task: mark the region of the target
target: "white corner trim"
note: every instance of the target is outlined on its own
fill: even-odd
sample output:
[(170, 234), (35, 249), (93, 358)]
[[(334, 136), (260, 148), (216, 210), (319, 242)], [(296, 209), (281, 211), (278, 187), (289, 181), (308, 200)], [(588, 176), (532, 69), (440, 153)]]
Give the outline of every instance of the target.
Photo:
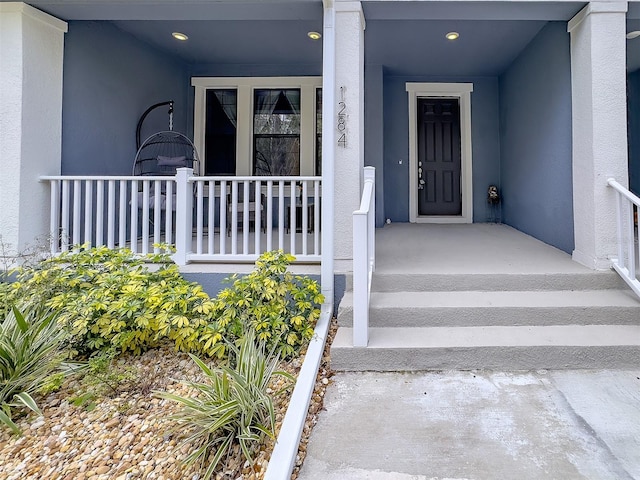
[(65, 22), (59, 19), (33, 7), (23, 2), (0, 2), (0, 14), (7, 13), (19, 13), (32, 18), (52, 27), (64, 33), (68, 32), (68, 24)]
[(346, 13), (350, 12), (359, 14), (362, 27), (363, 31), (366, 27), (366, 22), (361, 2), (360, 1), (346, 0), (335, 0), (334, 3), (335, 12), (340, 13)]
[(569, 21), (567, 25), (567, 32), (571, 33), (574, 29), (584, 21), (590, 14), (601, 13), (626, 13), (628, 10), (628, 2), (610, 1), (612, 2), (593, 2), (589, 3), (572, 18)]
[[(473, 89), (473, 83), (416, 83), (408, 82), (405, 87), (408, 94), (409, 114), (409, 222), (414, 223), (473, 223), (472, 158), (471, 121), (471, 93)], [(461, 156), (461, 174), (462, 214), (458, 216), (418, 216), (417, 187), (417, 170), (418, 166), (417, 137), (417, 102), (419, 98), (458, 98), (460, 102)]]

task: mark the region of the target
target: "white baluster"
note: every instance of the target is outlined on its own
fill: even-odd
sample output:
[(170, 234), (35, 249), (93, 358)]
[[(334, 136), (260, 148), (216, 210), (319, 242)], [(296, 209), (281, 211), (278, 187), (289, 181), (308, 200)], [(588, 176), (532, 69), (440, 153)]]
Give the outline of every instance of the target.
[(266, 247), (267, 251), (272, 251), (273, 221), (273, 181), (269, 180), (267, 183), (267, 193), (266, 220), (267, 218), (266, 233), (267, 236), (266, 241)]
[(85, 183), (85, 197), (84, 220), (84, 243), (88, 243), (93, 246), (92, 236), (93, 228), (93, 181), (88, 179)]
[(96, 191), (96, 246), (103, 246), (104, 244), (104, 180), (97, 180)]
[(308, 242), (309, 222), (310, 221), (308, 213), (308, 185), (306, 180), (302, 182), (302, 243), (302, 252), (305, 257), (308, 253), (308, 249), (307, 246)]
[(143, 180), (142, 211), (142, 226), (141, 253), (144, 255), (148, 254), (149, 250), (149, 242), (150, 204), (150, 184), (149, 180)]
[(61, 227), (61, 249), (63, 252), (68, 250), (69, 244), (69, 218), (70, 214), (69, 209), (70, 209), (69, 200), (69, 187), (69, 181), (63, 179), (62, 186), (62, 204)]
[(249, 252), (249, 229), (250, 210), (249, 206), (250, 202), (250, 182), (244, 180), (243, 185), (243, 225), (242, 223), (243, 231), (243, 248), (242, 253), (246, 256)]
[(196, 182), (197, 188), (197, 194), (196, 217), (196, 250), (197, 254), (202, 254), (203, 240), (203, 201), (204, 197), (203, 190), (203, 182), (199, 180)]
[(60, 229), (60, 211), (59, 207), (60, 203), (60, 182), (57, 180), (50, 180), (50, 198), (51, 202), (50, 207), (50, 250), (53, 255), (59, 252)]
[(320, 193), (320, 181), (316, 180), (314, 183), (314, 254), (319, 256), (320, 252)]
[(128, 183), (126, 180), (121, 180), (119, 183), (119, 202), (118, 211), (119, 215), (118, 224), (118, 244), (119, 248), (124, 248), (126, 245), (126, 203)]
[(138, 220), (138, 180), (133, 180), (131, 185), (130, 208), (130, 248), (133, 253), (137, 253), (138, 249), (137, 246), (138, 242), (137, 238)]
[(115, 246), (115, 181), (110, 179), (108, 183), (107, 216), (107, 244), (108, 248), (113, 249)]
[(227, 182), (223, 179), (220, 184), (219, 216), (220, 220), (219, 223), (220, 223), (219, 227), (220, 233), (219, 237), (220, 243), (220, 254), (222, 255), (226, 254), (226, 244), (227, 232), (228, 228), (227, 225), (228, 220), (227, 217)]
[(207, 253), (211, 255), (214, 253), (214, 244), (215, 222), (214, 212), (215, 212), (215, 181), (209, 181), (208, 184), (208, 232)]
[(633, 214), (633, 203), (629, 200), (625, 200), (626, 207), (626, 223), (627, 231), (626, 238), (627, 236), (628, 259), (628, 268), (630, 278), (636, 278), (635, 244), (635, 238)]
[(279, 201), (278, 210), (278, 248), (284, 250), (284, 244), (285, 218), (285, 183), (281, 180), (278, 184), (278, 197)]
[(261, 253), (261, 246), (262, 210), (264, 207), (261, 201), (261, 182), (256, 180), (255, 185), (255, 223), (255, 238), (254, 253), (258, 255)]
[(72, 244), (77, 246), (80, 242), (80, 236), (81, 230), (80, 225), (82, 192), (82, 188), (80, 180), (74, 180), (73, 185), (73, 204), (72, 227), (71, 226)]
[(172, 235), (174, 226), (173, 225), (173, 213), (174, 209), (173, 200), (173, 189), (175, 180), (171, 179), (166, 182), (166, 186), (165, 219), (165, 243), (170, 245), (173, 241)]
[(238, 181), (232, 181), (231, 188), (232, 191), (231, 196), (231, 251), (232, 255), (237, 255), (237, 220), (238, 213), (237, 209), (238, 201)]
[(290, 216), (289, 220), (290, 232), (290, 252), (292, 255), (296, 255), (296, 232), (297, 228), (296, 221), (297, 200), (296, 197), (297, 194), (296, 189), (296, 182), (291, 180), (290, 184)]
[(153, 241), (153, 250), (155, 254), (159, 253), (160, 249), (154, 245), (161, 243), (161, 226), (162, 204), (163, 197), (162, 192), (162, 185), (163, 181), (156, 180), (154, 183), (154, 200)]

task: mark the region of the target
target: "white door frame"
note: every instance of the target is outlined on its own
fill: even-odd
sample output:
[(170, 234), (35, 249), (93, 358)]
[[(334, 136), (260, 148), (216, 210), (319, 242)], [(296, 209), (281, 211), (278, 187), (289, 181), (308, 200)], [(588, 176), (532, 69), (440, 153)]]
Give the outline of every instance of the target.
[[(408, 93), (409, 117), (409, 217), (410, 223), (473, 223), (473, 218), (472, 165), (471, 130), (471, 93), (473, 89), (473, 83), (420, 83), (406, 82), (406, 89)], [(456, 216), (436, 215), (430, 216), (418, 215), (418, 204), (417, 200), (418, 190), (417, 184), (418, 180), (418, 146), (417, 103), (420, 98), (458, 98), (460, 102), (461, 158), (461, 177), (462, 213)]]

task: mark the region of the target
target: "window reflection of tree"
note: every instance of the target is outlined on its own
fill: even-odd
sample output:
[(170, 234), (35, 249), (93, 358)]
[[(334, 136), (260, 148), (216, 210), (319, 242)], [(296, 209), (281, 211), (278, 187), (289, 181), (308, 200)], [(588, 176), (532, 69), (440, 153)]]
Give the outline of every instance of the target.
[(278, 90), (263, 90), (256, 90), (254, 112), (254, 175), (290, 176), (300, 174), (300, 89)]

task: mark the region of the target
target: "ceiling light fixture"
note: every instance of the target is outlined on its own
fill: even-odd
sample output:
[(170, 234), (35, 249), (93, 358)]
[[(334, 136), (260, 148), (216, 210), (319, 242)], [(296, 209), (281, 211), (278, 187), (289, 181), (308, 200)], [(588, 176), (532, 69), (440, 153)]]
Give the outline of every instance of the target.
[(450, 32), (445, 35), (445, 37), (449, 40), (457, 40), (459, 37), (460, 36), (458, 32)]
[(179, 32), (173, 32), (172, 35), (175, 39), (182, 41), (184, 41), (188, 40), (188, 36), (186, 34)]
[(307, 33), (307, 35), (308, 37), (313, 40), (318, 40), (321, 38), (321, 34), (317, 32), (313, 31), (311, 31)]
[(629, 40), (634, 39), (640, 36), (640, 31), (632, 31), (626, 34), (626, 38)]

